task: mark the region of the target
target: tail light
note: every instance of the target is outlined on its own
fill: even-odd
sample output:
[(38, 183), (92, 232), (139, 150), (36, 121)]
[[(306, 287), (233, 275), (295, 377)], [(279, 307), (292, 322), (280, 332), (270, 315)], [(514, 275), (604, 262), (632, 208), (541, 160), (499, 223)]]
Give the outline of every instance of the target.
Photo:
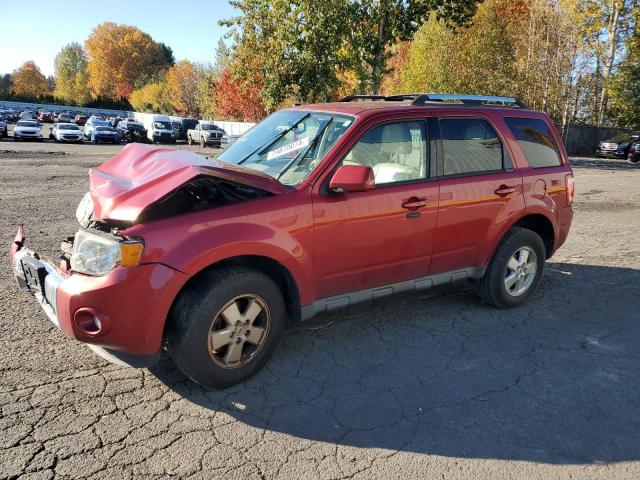
[(575, 193), (574, 178), (572, 174), (568, 174), (565, 178), (566, 199), (567, 205), (567, 206), (571, 206), (573, 204), (574, 194)]

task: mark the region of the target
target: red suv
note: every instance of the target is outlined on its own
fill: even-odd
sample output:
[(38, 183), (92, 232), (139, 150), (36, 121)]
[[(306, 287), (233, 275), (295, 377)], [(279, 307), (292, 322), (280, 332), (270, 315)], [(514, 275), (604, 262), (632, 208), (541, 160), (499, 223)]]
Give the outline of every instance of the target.
[(322, 312), (403, 291), (421, 289), (465, 279), (474, 282), (483, 301), (502, 309), (523, 304), (539, 286), (545, 261), (565, 242), (572, 219), (573, 175), (561, 140), (547, 116), (509, 98), (428, 94), (385, 97), (349, 97), (340, 102), (296, 107), (274, 113), (245, 134), (213, 160), (170, 148), (131, 144), (90, 174), (90, 189), (76, 210), (81, 229), (62, 243), (62, 260), (58, 266), (26, 248), (21, 226), (9, 255), (20, 289), (33, 293), (50, 319), (67, 334), (112, 360), (134, 365), (148, 365), (165, 345), (178, 367), (199, 384), (221, 387), (238, 383), (256, 372), (275, 351), (287, 319), (300, 321)]

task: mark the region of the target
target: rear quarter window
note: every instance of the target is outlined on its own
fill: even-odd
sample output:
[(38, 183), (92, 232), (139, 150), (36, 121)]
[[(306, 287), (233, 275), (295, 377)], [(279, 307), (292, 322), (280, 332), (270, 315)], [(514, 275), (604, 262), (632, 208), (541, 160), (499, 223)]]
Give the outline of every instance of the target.
[(537, 168), (559, 166), (562, 162), (560, 152), (548, 126), (544, 121), (538, 119), (510, 117), (512, 118), (504, 118), (505, 122), (515, 137), (525, 156), (527, 161), (532, 168)]

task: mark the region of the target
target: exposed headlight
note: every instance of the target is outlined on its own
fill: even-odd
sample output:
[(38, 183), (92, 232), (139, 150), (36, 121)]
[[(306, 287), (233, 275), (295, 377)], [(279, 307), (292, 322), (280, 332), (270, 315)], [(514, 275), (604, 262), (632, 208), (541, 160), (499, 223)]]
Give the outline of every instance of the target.
[(71, 269), (78, 272), (96, 276), (101, 276), (105, 275), (118, 266), (128, 267), (138, 265), (140, 261), (143, 248), (142, 241), (122, 240), (88, 232), (80, 229), (75, 236), (71, 264)]
[(87, 228), (92, 218), (94, 210), (94, 206), (93, 201), (89, 192), (87, 192), (82, 199), (77, 208), (76, 213), (76, 217), (79, 223), (82, 227)]

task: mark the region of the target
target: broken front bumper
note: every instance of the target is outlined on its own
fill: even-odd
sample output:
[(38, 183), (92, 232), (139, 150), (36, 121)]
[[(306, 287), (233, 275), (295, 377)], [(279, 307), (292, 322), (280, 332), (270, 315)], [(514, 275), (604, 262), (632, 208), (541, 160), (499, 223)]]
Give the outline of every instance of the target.
[(187, 280), (185, 275), (161, 264), (150, 264), (126, 268), (116, 268), (106, 276), (96, 277), (75, 273), (67, 273), (24, 246), (25, 239), (22, 227), (20, 227), (9, 252), (12, 269), (20, 290), (34, 296), (49, 319), (67, 335), (89, 345), (96, 352), (114, 363), (136, 366), (148, 366), (157, 360), (162, 341), (165, 321), (174, 298)]

